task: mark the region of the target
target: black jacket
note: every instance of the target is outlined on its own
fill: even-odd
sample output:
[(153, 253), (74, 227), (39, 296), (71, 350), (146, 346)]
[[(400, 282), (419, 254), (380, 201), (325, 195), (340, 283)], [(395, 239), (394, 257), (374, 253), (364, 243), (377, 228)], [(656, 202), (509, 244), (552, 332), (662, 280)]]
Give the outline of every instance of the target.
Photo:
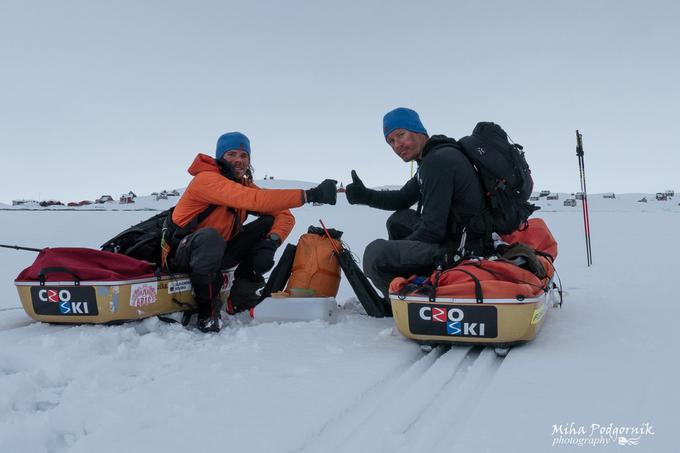
[(401, 189), (388, 191), (374, 191), (371, 195), (369, 206), (380, 209), (391, 210), (406, 209), (419, 202), (418, 208), (421, 218), (417, 229), (405, 240), (414, 240), (431, 243), (452, 243), (459, 239), (462, 228), (470, 217), (484, 210), (485, 204), (482, 186), (474, 168), (466, 156), (457, 149), (456, 141), (442, 135), (435, 135), (427, 141), (418, 164), (418, 171)]

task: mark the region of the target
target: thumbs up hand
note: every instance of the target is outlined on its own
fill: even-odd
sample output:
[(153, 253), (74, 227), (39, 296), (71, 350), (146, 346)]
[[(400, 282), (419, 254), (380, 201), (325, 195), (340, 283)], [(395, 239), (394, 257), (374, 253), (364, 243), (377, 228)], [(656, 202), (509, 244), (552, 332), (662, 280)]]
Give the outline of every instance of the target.
[(367, 189), (361, 180), (358, 176), (355, 170), (351, 170), (352, 183), (348, 184), (346, 188), (346, 196), (350, 204), (369, 204), (372, 196), (372, 189)]

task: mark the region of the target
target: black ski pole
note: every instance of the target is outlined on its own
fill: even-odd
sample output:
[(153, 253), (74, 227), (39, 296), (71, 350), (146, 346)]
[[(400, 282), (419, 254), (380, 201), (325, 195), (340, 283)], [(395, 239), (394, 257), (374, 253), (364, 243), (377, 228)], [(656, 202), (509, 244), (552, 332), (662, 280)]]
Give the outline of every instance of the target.
[(586, 245), (587, 261), (589, 267), (592, 263), (592, 258), (591, 241), (589, 219), (589, 209), (587, 191), (585, 170), (584, 154), (582, 140), (582, 136), (577, 129), (577, 155), (579, 160), (579, 164), (581, 184), (581, 188), (583, 196), (582, 204), (583, 210)]
[(18, 250), (31, 251), (36, 252), (40, 252), (43, 250), (41, 249), (33, 248), (17, 246), (18, 245), (8, 245), (0, 244), (0, 247), (4, 248), (8, 248)]
[(582, 196), (582, 206), (584, 222), (584, 228), (586, 245), (587, 263), (588, 266), (592, 265), (592, 255), (590, 231), (589, 218), (589, 213), (586, 181), (585, 172), (584, 153), (581, 133), (576, 129), (577, 146), (576, 149), (579, 165), (580, 180)]

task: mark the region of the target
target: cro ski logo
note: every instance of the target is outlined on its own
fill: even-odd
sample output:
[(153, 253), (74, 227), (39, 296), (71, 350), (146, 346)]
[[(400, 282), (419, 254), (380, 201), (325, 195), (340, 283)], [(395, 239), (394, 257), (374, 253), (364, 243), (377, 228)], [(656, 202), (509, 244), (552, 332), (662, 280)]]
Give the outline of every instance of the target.
[(86, 315), (90, 314), (90, 308), (87, 301), (73, 301), (73, 296), (71, 291), (66, 289), (40, 289), (38, 292), (38, 298), (40, 301), (48, 303), (49, 305), (54, 304), (58, 307), (59, 313), (65, 315)]
[(454, 336), (466, 336), (485, 337), (486, 326), (484, 322), (463, 322), (465, 315), (464, 311), (459, 308), (451, 308), (424, 306), (419, 309), (420, 318), (425, 321), (430, 321), (436, 323), (446, 323), (446, 334)]

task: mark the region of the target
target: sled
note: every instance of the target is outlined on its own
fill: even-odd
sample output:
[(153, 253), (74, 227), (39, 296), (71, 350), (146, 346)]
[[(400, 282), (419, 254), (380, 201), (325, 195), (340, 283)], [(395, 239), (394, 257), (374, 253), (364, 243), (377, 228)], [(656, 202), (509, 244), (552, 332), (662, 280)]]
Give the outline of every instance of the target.
[(557, 255), (557, 244), (542, 219), (530, 219), (528, 229), (501, 237), (507, 244), (523, 243), (539, 253), (537, 257), (545, 272), (540, 278), (531, 271), (506, 260), (494, 258), (479, 258), (465, 260), (453, 268), (435, 272), (424, 282), (418, 282), (417, 277), (393, 279), (390, 286), (390, 300), (396, 325), (401, 334), (424, 345), (426, 350), (437, 344), (454, 344), (485, 345), (494, 347), (498, 355), (506, 355), (509, 347), (533, 340), (545, 322), (550, 308), (561, 304), (560, 288), (554, 283), (555, 273), (553, 262)]
[[(175, 312), (194, 310), (196, 305), (192, 292), (192, 287), (188, 274), (167, 274), (158, 272), (150, 263), (114, 253), (84, 248), (46, 248), (41, 251), (33, 264), (21, 272), (15, 282), (23, 308), (30, 317), (37, 321), (61, 324), (115, 324)], [(234, 273), (224, 271), (224, 283), (219, 296), (226, 301)]]

